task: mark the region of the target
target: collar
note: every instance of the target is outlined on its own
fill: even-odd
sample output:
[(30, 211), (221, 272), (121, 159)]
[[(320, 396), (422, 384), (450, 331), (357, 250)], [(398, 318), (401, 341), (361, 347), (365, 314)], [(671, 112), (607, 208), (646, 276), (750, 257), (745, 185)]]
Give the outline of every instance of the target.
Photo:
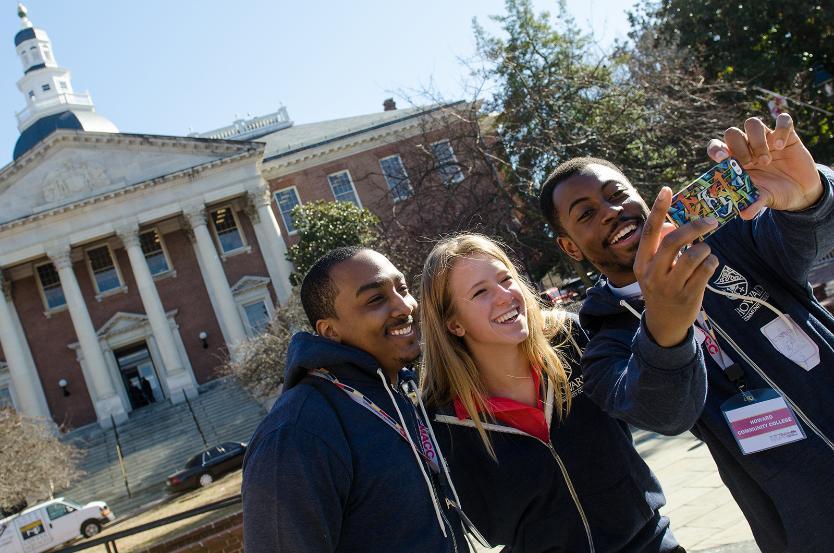
[(633, 297), (642, 296), (642, 292), (640, 288), (639, 282), (635, 281), (635, 282), (630, 284), (623, 287), (615, 287), (609, 281), (607, 284), (612, 293), (617, 296), (623, 298), (628, 298)]
[[(545, 442), (549, 442), (549, 430), (544, 411), (544, 403), (541, 397), (541, 370), (531, 367), (531, 375), (538, 397), (536, 406), (532, 407), (512, 399), (498, 396), (491, 396), (487, 398), (486, 409), (495, 419), (501, 422), (535, 437)], [(455, 398), (453, 404), (456, 417), (460, 420), (472, 418), (459, 398)]]

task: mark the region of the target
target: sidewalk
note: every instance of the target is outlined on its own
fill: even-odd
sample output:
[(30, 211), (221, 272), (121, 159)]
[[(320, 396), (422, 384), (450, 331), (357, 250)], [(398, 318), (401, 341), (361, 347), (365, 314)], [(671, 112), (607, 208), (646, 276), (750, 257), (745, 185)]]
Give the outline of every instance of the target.
[(721, 481), (707, 447), (688, 432), (679, 436), (669, 437), (643, 431), (634, 431), (634, 438), (638, 451), (659, 479), (667, 499), (667, 504), (661, 512), (669, 517), (673, 532), (683, 547), (689, 552), (718, 553), (760, 553), (755, 545), (750, 528), (728, 490)]
[[(689, 433), (673, 437), (637, 430), (634, 434), (635, 443), (639, 452), (660, 481), (668, 502), (661, 512), (670, 518), (672, 530), (680, 543), (689, 553), (761, 553), (754, 543), (750, 528), (729, 492), (719, 478), (716, 467), (705, 445)], [(500, 552), (498, 547), (492, 550), (479, 549), (477, 553)]]

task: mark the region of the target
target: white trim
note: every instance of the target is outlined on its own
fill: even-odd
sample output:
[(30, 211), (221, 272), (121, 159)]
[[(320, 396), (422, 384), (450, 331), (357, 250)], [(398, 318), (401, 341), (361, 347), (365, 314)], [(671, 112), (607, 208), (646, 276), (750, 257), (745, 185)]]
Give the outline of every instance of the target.
[[(400, 154), (395, 154), (378, 159), (378, 161), (384, 178), (388, 187), (389, 193), (391, 194), (393, 203), (403, 201), (413, 196), (414, 190), (412, 185), (402, 158)], [(386, 175), (382, 162), (394, 158), (398, 159), (404, 178), (404, 182), (406, 183), (407, 195), (403, 196), (394, 196), (394, 189), (400, 187), (403, 183), (398, 183), (392, 187), (391, 183), (388, 179), (388, 175)]]
[(278, 194), (292, 189), (298, 202), (296, 205), (303, 205), (296, 185), (292, 185), (275, 191), (272, 194), (272, 196), (282, 220), (283, 224), (288, 236), (296, 235), (298, 232), (293, 223), (293, 230), (290, 232), (286, 217), (284, 215), (277, 197)]
[[(458, 184), (463, 181), (466, 177), (458, 159), (452, 146), (450, 139), (447, 138), (430, 143), (430, 147), (432, 148), (432, 154), (436, 161), (440, 162), (434, 150), (434, 146), (438, 144), (444, 143), (448, 144), (449, 151), (451, 154), (451, 162), (447, 162), (450, 166), (452, 163), (458, 168), (458, 172), (456, 176), (460, 176), (460, 179), (452, 179), (447, 183), (445, 177), (441, 174), (442, 183), (447, 186)], [(440, 167), (437, 168), (438, 173), (443, 173)]]
[[(208, 222), (216, 246), (221, 257), (224, 259), (229, 256), (238, 253), (247, 253), (251, 252), (251, 248), (248, 244), (246, 237), (235, 209), (231, 203), (220, 205), (206, 208)], [(228, 251), (224, 250), (217, 231), (213, 215), (216, 212), (223, 209), (228, 209), (231, 213), (238, 233), (241, 239), (242, 246)]]
[[(435, 421), (453, 425), (475, 428), (477, 428), (473, 420), (469, 419), (459, 419), (455, 416), (443, 415), (435, 415)], [(490, 423), (482, 423), (482, 427), (487, 430), (503, 433), (513, 434), (531, 437), (534, 437), (516, 428)]]
[(249, 275), (241, 278), (231, 289), (238, 311), (240, 317), (245, 329), (247, 336), (252, 337), (258, 334), (249, 324), (248, 317), (246, 316), (245, 307), (254, 303), (260, 301), (265, 305), (270, 321), (274, 315), (274, 306), (269, 292), (268, 285), (271, 281), (269, 278), (259, 276)]
[[(163, 277), (171, 275), (172, 272), (175, 277), (177, 272), (174, 269), (170, 255), (167, 249), (163, 235), (158, 225), (154, 225), (138, 232), (139, 242), (141, 251), (141, 235), (151, 232), (156, 232), (159, 239), (160, 247), (168, 267), (168, 269), (159, 273), (155, 273), (151, 272), (152, 277), (156, 280), (157, 277), (163, 278)], [(147, 264), (147, 254), (142, 252), (144, 258)]]
[(36, 282), (41, 299), (45, 309), (44, 314), (48, 319), (54, 313), (62, 312), (67, 309), (66, 295), (65, 295), (59, 278), (58, 285), (64, 297), (64, 304), (56, 307), (50, 307), (48, 304), (39, 273), (38, 268), (45, 265), (52, 265), (57, 275), (57, 270), (51, 261), (48, 260), (43, 262), (33, 264), (33, 275)]
[[(104, 297), (120, 292), (127, 293), (127, 288), (118, 263), (113, 251), (108, 242), (104, 242), (99, 244), (94, 245), (84, 248), (84, 259), (89, 273), (92, 279), (96, 293), (96, 298), (99, 302)], [(106, 247), (116, 273), (117, 278), (119, 282), (119, 286), (110, 290), (100, 291), (97, 280), (89, 258), (89, 252), (102, 247)]]
[(357, 203), (355, 204), (361, 209), (363, 208), (362, 203), (356, 188), (349, 169), (345, 169), (327, 175), (328, 184), (334, 199), (334, 201), (347, 201), (345, 200), (338, 200), (335, 193), (333, 189), (333, 185), (330, 179), (332, 177), (343, 174), (343, 173), (347, 175), (348, 179), (350, 185)]

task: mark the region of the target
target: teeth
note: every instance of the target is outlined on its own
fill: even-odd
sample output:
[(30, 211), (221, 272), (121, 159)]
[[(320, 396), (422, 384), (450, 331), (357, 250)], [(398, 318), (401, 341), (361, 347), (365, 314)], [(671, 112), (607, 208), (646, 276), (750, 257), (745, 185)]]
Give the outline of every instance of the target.
[(502, 323), (518, 315), (519, 313), (518, 309), (514, 309), (502, 315), (495, 319), (495, 322), (500, 323)]
[(628, 225), (622, 229), (611, 239), (610, 243), (613, 244), (617, 243), (620, 239), (629, 233), (637, 229), (637, 225), (632, 223)]
[(401, 329), (393, 330), (390, 331), (390, 334), (396, 336), (401, 336), (410, 334), (412, 330), (412, 325), (409, 325)]

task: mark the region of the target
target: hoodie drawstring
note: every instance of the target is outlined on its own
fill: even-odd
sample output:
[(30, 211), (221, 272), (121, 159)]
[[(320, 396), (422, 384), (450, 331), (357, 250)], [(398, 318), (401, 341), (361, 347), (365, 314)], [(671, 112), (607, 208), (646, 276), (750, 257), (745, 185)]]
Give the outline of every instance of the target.
[(639, 319), (643, 318), (642, 317), (641, 313), (640, 313), (629, 304), (625, 299), (621, 299), (618, 303), (629, 311), (636, 317)]
[(408, 441), (432, 499), (432, 503), (436, 514), (437, 520), (444, 537), (447, 538), (446, 528), (440, 511), (440, 507), (433, 487), (429, 479), (424, 466), (420, 459), (420, 456), (414, 443), (398, 404), (389, 386), (387, 378), (381, 369), (377, 369), (377, 373), (383, 382), (383, 386), (388, 394), (396, 410), (407, 437)]

